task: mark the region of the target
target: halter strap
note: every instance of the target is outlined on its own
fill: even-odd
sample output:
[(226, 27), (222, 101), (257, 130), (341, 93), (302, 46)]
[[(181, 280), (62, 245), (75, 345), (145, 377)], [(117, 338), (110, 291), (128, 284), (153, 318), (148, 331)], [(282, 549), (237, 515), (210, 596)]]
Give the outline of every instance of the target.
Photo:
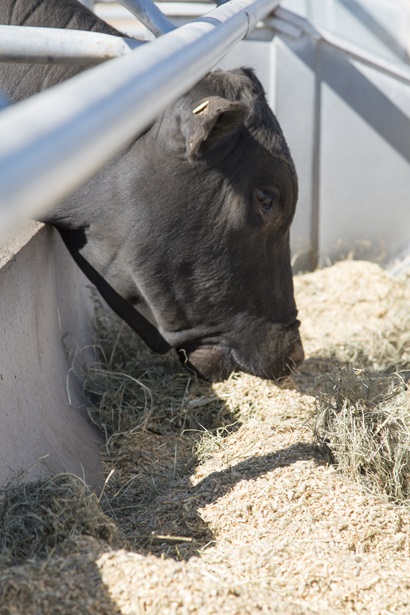
[(106, 302), (142, 339), (150, 349), (159, 354), (165, 354), (172, 348), (155, 327), (141, 314), (117, 293), (117, 292), (79, 252), (69, 250), (74, 259), (88, 278), (96, 287)]

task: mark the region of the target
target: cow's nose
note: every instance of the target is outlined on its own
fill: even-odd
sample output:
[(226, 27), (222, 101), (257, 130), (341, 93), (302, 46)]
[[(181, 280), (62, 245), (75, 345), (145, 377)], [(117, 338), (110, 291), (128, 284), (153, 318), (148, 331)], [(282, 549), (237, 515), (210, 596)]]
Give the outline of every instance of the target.
[(294, 343), (290, 353), (289, 352), (288, 359), (289, 359), (291, 368), (294, 369), (298, 367), (302, 363), (304, 359), (304, 351), (302, 342), (299, 340)]
[(199, 346), (190, 352), (180, 349), (178, 352), (181, 360), (187, 367), (192, 369), (201, 377), (212, 382), (220, 382), (227, 379), (230, 375), (237, 367), (228, 348), (220, 346), (203, 345), (205, 346)]

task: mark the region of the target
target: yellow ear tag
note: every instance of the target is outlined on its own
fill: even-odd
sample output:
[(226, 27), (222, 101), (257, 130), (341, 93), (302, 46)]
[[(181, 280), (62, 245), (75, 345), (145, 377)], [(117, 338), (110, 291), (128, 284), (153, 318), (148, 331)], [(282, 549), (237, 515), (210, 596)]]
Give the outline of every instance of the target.
[(209, 103), (209, 100), (206, 100), (206, 101), (198, 105), (192, 112), (194, 114), (198, 114), (204, 111), (207, 107)]

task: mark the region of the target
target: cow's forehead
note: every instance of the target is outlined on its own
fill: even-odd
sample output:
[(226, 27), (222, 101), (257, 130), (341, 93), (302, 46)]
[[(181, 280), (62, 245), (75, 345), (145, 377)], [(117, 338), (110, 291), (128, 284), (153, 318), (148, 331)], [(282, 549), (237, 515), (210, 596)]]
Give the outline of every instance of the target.
[(262, 119), (260, 117), (254, 118), (251, 115), (246, 122), (246, 127), (254, 140), (261, 148), (259, 151), (265, 151), (267, 156), (272, 158), (271, 163), (275, 162), (275, 165), (284, 165), (292, 174), (295, 173), (294, 164), (289, 149), (279, 124), (272, 113), (270, 118), (267, 112)]

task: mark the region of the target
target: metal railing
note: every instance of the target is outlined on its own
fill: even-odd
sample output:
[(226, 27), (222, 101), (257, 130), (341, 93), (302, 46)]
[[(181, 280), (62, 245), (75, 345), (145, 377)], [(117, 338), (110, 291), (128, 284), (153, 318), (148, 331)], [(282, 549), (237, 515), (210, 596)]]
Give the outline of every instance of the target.
[(184, 93), (212, 68), (216, 63), (260, 21), (278, 6), (280, 0), (232, 0), (202, 17), (134, 50), (125, 56), (83, 72), (70, 80), (20, 103), (5, 108), (0, 114), (0, 229), (7, 229), (18, 220), (38, 216), (78, 186), (94, 173), (117, 152), (145, 129), (165, 107)]
[(8, 26), (0, 25), (0, 62), (7, 62), (80, 64), (88, 65), (105, 61), (128, 53), (144, 43), (134, 39), (109, 35), (103, 33), (19, 26)]

